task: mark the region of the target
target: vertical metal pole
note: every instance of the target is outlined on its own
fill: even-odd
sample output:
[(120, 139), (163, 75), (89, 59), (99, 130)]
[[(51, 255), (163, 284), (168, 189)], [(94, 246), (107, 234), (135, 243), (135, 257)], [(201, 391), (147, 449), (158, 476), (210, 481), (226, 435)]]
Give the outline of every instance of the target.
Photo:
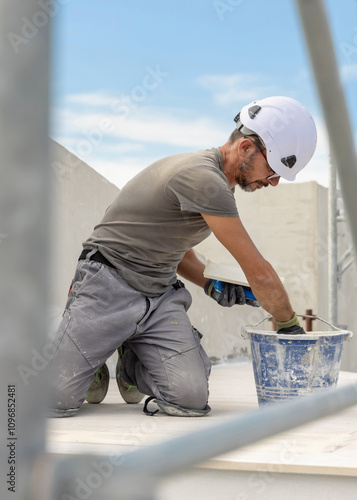
[(49, 72), (49, 17), (35, 0), (0, 0), (0, 65), (0, 180), (0, 374), (0, 468), (1, 472), (0, 495), (1, 499), (14, 498), (20, 500), (29, 498), (31, 469), (37, 455), (43, 451), (45, 440), (45, 384), (41, 376), (49, 355), (44, 349), (45, 343), (49, 272), (48, 246), (49, 236), (49, 184), (50, 174), (47, 137)]
[(313, 331), (313, 324), (314, 318), (308, 316), (313, 316), (313, 310), (311, 309), (306, 309), (305, 314), (306, 314), (305, 318), (306, 326), (306, 332), (310, 332)]
[(356, 194), (357, 178), (357, 160), (350, 119), (339, 75), (334, 48), (330, 32), (326, 11), (322, 0), (296, 0), (303, 27), (321, 103), (328, 131), (333, 157), (337, 167), (346, 211), (348, 217), (355, 249), (357, 249), (357, 198)]
[(330, 152), (329, 181), (329, 187), (328, 196), (329, 200), (328, 215), (328, 244), (329, 250), (328, 257), (329, 279), (329, 308), (328, 306), (329, 314), (329, 322), (337, 326), (337, 319), (338, 321), (337, 312), (338, 291), (337, 282), (337, 200), (336, 177), (336, 167)]

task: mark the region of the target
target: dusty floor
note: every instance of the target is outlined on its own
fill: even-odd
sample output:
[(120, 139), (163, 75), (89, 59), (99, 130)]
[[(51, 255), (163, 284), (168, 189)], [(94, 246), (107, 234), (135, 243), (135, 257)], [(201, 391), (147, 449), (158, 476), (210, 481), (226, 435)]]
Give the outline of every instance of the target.
[[(48, 419), (48, 437), (47, 448), (49, 452), (64, 453), (77, 453), (120, 454), (136, 448), (167, 440), (175, 436), (214, 424), (232, 416), (232, 412), (247, 412), (258, 408), (251, 363), (233, 363), (213, 366), (210, 382), (210, 405), (213, 411), (204, 418), (188, 418), (170, 417), (161, 412), (154, 417), (147, 417), (142, 411), (143, 404), (127, 405), (122, 399), (117, 388), (115, 380), (112, 379), (106, 399), (99, 405), (90, 405), (85, 403), (77, 416), (67, 419)], [(252, 471), (270, 470), (276, 472), (352, 476), (357, 476), (357, 405), (338, 414), (281, 434), (258, 443), (208, 461), (203, 467), (223, 470)], [(339, 385), (357, 380), (357, 373), (340, 372)]]

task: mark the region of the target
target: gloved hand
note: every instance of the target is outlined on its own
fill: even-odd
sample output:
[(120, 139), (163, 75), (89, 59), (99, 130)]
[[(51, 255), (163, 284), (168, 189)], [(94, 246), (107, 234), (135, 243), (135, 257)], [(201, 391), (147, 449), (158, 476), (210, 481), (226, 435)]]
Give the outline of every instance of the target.
[(213, 280), (209, 279), (205, 285), (204, 290), (207, 295), (213, 299), (220, 305), (224, 307), (231, 307), (236, 304), (241, 305), (245, 304), (250, 305), (254, 307), (259, 307), (257, 300), (247, 299), (245, 293), (243, 287), (238, 285), (221, 281), (215, 283), (219, 283), (220, 290), (217, 290), (214, 286)]
[(277, 327), (277, 334), (284, 334), (299, 335), (306, 334), (305, 330), (301, 327), (298, 319), (296, 313), (294, 313), (294, 315), (289, 321), (285, 322), (280, 322), (276, 320), (275, 320)]

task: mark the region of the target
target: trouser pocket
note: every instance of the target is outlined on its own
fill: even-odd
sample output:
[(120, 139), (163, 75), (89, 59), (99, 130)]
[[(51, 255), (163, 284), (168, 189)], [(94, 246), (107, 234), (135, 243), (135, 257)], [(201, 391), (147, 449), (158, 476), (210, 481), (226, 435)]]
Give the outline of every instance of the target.
[(105, 268), (101, 263), (94, 261), (88, 261), (82, 260), (78, 262), (74, 276), (70, 286), (69, 292), (67, 300), (65, 307), (65, 310), (69, 309), (75, 299), (83, 290), (87, 286), (91, 283), (102, 273)]
[(201, 344), (201, 340), (203, 336), (194, 326), (193, 328), (193, 336), (197, 338), (200, 345), (199, 352), (200, 352), (200, 356), (204, 365), (207, 378), (207, 380), (209, 376), (211, 371), (212, 365), (212, 363)]

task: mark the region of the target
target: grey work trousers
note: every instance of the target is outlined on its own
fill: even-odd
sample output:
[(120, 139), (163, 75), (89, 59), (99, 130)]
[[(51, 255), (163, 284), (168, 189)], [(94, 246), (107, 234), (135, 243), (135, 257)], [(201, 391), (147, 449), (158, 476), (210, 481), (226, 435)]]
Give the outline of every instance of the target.
[(186, 288), (171, 289), (162, 295), (152, 298), (148, 298), (132, 287), (112, 268), (98, 262), (88, 260), (89, 254), (86, 260), (79, 260), (61, 323), (54, 339), (54, 354), (50, 364), (52, 382), (51, 405), (59, 417), (62, 411), (64, 416), (75, 414), (82, 404), (97, 369), (125, 342), (125, 346), (129, 347), (130, 357), (125, 364), (126, 373), (123, 378), (128, 382), (138, 387), (139, 391), (160, 400), (175, 404), (188, 409), (205, 409), (208, 399), (208, 380), (211, 367), (211, 363), (200, 343), (200, 335), (192, 326), (186, 313), (192, 302), (190, 294)]

